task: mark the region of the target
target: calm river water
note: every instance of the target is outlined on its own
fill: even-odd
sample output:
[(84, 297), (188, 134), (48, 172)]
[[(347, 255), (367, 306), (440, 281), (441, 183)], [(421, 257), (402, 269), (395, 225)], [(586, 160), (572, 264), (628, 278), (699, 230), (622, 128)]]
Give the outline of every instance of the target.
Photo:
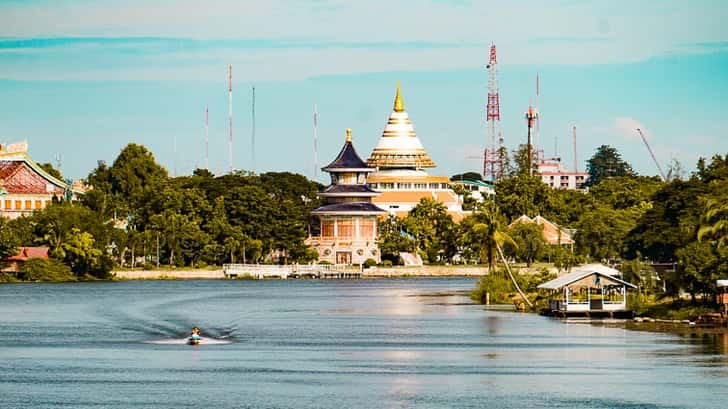
[[(466, 297), (447, 294), (473, 288), (474, 279), (411, 279), (403, 280), (311, 281), (152, 281), (64, 284), (0, 285), (0, 367), (0, 408), (427, 408), (724, 408), (728, 406), (728, 340), (705, 337), (691, 338), (564, 322), (529, 314), (486, 311), (481, 306), (469, 305)], [(204, 335), (220, 342), (213, 345), (187, 346), (181, 342), (193, 325), (199, 325)]]

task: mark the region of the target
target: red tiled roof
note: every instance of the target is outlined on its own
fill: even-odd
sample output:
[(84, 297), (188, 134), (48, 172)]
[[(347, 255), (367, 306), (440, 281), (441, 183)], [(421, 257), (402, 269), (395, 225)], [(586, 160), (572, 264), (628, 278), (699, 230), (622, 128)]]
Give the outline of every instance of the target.
[[(0, 160), (0, 187), (10, 194), (63, 194), (63, 189), (55, 185), (47, 180), (35, 171), (23, 161), (11, 160)], [(50, 184), (51, 190), (47, 189)]]
[(18, 247), (18, 253), (14, 256), (9, 257), (4, 260), (6, 261), (25, 261), (31, 258), (37, 258), (48, 259), (49, 253), (49, 247), (42, 246), (40, 247)]

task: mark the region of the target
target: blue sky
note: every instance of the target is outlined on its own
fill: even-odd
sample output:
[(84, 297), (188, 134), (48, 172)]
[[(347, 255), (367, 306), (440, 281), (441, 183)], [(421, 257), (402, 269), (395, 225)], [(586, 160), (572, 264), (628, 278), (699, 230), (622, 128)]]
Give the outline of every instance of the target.
[(62, 170), (69, 178), (85, 177), (100, 158), (110, 162), (129, 141), (147, 145), (171, 174), (187, 174), (204, 164), (204, 106), (210, 109), (210, 169), (218, 173), (227, 170), (227, 64), (234, 64), (234, 167), (252, 169), (250, 87), (256, 87), (256, 171), (285, 170), (313, 175), (312, 106), (317, 102), (319, 114), (319, 160), (321, 167), (334, 157), (343, 143), (345, 127), (353, 129), (355, 147), (366, 158), (378, 140), (391, 109), (396, 81), (401, 81), (405, 104), (421, 141), (438, 165), (434, 173), (447, 175), (480, 168), (479, 155), (486, 141), (483, 110), (486, 100), (488, 46), (493, 42), (498, 46), (502, 128), (507, 145), (512, 148), (526, 140), (523, 113), (534, 98), (536, 73), (540, 75), (541, 146), (550, 157), (555, 151), (572, 168), (571, 125), (577, 125), (579, 168), (601, 143), (616, 146), (640, 174), (656, 174), (655, 167), (634, 128), (644, 129), (663, 168), (675, 157), (691, 170), (699, 156), (728, 153), (728, 139), (725, 134), (728, 85), (728, 3), (721, 1), (400, 1), (270, 0), (266, 1), (11, 1), (0, 1), (0, 143), (28, 139), (32, 157), (41, 162), (53, 161), (57, 153), (62, 156)]

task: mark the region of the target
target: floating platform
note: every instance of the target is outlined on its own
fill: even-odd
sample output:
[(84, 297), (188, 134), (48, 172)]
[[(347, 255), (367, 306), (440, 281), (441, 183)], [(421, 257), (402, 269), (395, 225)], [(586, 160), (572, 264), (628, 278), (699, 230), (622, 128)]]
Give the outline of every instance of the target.
[(634, 317), (634, 314), (632, 310), (595, 310), (573, 311), (545, 309), (541, 311), (541, 315), (550, 316), (560, 318), (584, 317), (589, 318), (605, 318), (626, 319), (630, 319)]

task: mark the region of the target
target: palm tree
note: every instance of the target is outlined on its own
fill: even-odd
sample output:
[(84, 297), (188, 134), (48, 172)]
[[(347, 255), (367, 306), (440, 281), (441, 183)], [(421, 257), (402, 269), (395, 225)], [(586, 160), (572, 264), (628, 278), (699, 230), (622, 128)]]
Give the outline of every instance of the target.
[(507, 244), (515, 246), (515, 242), (506, 232), (507, 228), (497, 207), (493, 202), (486, 202), (474, 213), (470, 229), (467, 229), (465, 235), (465, 242), (479, 247), (482, 261), (484, 259), (488, 261), (489, 271), (495, 271), (498, 256), (497, 251), (497, 246), (502, 246)]
[(518, 285), (502, 252), (502, 246), (506, 244), (516, 246), (515, 241), (506, 232), (507, 227), (503, 221), (497, 206), (492, 202), (485, 202), (483, 206), (473, 215), (475, 223), (470, 230), (466, 232), (466, 240), (475, 243), (480, 243), (481, 249), (481, 254), (485, 254), (487, 258), (489, 267), (489, 273), (496, 272), (497, 257), (499, 256), (504, 264), (508, 275), (516, 289), (529, 306), (533, 307), (532, 303), (527, 298)]
[(728, 195), (722, 195), (722, 196), (710, 198), (705, 201), (705, 211), (702, 217), (702, 224), (699, 229), (697, 237), (701, 241), (706, 238), (715, 240), (718, 248), (728, 245)]

